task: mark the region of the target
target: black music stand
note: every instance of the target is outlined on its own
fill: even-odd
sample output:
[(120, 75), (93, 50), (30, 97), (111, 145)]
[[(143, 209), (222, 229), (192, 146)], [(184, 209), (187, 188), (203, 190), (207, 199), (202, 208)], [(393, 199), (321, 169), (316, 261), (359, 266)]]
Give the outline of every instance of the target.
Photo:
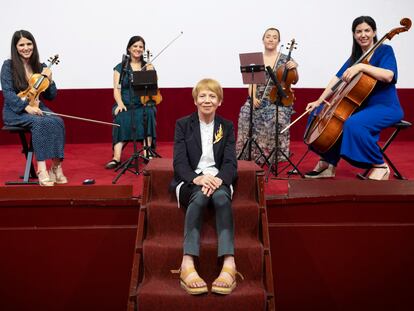
[[(304, 179), (304, 176), (297, 167), (285, 153), (280, 149), (279, 142), (279, 107), (283, 105), (281, 100), (284, 95), (286, 98), (286, 94), (284, 94), (282, 89), (278, 81), (276, 79), (277, 98), (275, 103), (276, 107), (275, 114), (275, 146), (270, 153), (266, 160), (270, 163), (265, 177), (265, 181), (267, 182), (269, 173), (273, 170), (274, 175), (275, 175), (274, 179), (278, 178), (279, 173), (278, 170), (278, 158), (279, 152), (284, 159), (294, 168), (291, 170), (298, 174)], [(287, 165), (282, 171), (288, 167)], [(272, 160), (269, 159), (273, 156)]]
[(240, 60), (240, 69), (242, 74), (243, 84), (250, 85), (251, 89), (250, 95), (250, 106), (249, 127), (249, 131), (248, 136), (238, 157), (239, 161), (241, 159), (247, 149), (248, 154), (247, 157), (248, 161), (251, 161), (252, 144), (254, 144), (259, 151), (260, 155), (258, 158), (263, 157), (267, 161), (263, 151), (257, 143), (253, 136), (253, 84), (266, 84), (265, 67), (263, 58), (263, 54), (260, 52), (256, 52), (254, 53), (245, 53), (239, 54)]
[[(157, 80), (158, 82), (157, 74), (155, 70), (146, 70), (144, 71), (139, 71), (133, 72), (133, 85), (134, 91), (136, 96), (151, 96), (157, 94), (158, 89)], [(148, 125), (146, 111), (144, 108), (143, 113), (143, 124), (144, 144), (143, 148), (139, 151), (146, 153), (148, 161), (151, 157), (155, 157), (162, 158), (148, 143), (148, 136), (147, 129)], [(146, 104), (142, 103), (153, 108), (155, 104), (153, 101), (149, 100)]]
[[(130, 89), (131, 107), (133, 111), (131, 111), (131, 121), (134, 152), (130, 157), (130, 158), (123, 162), (115, 171), (121, 170), (111, 183), (115, 184), (122, 174), (124, 174), (127, 170), (137, 175), (140, 175), (139, 164), (140, 157), (146, 164), (150, 159), (141, 154), (142, 152), (146, 151), (149, 156), (161, 157), (148, 146), (147, 135), (147, 121), (145, 109), (143, 111), (143, 120), (144, 142), (144, 147), (137, 151), (136, 143), (135, 112), (135, 106), (132, 102), (133, 95), (131, 90), (133, 90), (135, 96), (149, 96), (157, 94), (157, 76), (155, 70), (151, 70), (149, 71), (134, 71), (129, 79), (130, 83)], [(134, 170), (130, 170), (131, 166), (135, 168)]]

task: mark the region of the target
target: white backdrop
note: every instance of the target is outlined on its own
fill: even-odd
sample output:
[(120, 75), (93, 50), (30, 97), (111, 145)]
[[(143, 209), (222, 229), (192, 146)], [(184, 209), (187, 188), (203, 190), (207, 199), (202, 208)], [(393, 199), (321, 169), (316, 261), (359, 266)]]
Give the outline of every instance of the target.
[[(226, 87), (243, 87), (239, 70), (239, 53), (263, 51), (261, 39), (264, 30), (273, 25), (281, 30), (281, 43), (285, 45), (294, 37), (298, 43), (298, 47), (291, 56), (299, 63), (300, 80), (296, 87), (323, 88), (350, 53), (352, 44), (351, 25), (354, 18), (361, 15), (370, 15), (376, 20), (379, 38), (392, 29), (399, 26), (399, 22), (402, 17), (414, 18), (414, 2), (410, 0), (349, 0), (340, 2), (329, 0), (294, 0), (286, 1), (270, 0), (228, 1), (222, 0), (194, 1), (184, 0), (153, 0), (149, 1), (129, 0), (110, 1), (86, 0), (21, 0), (3, 2), (1, 6), (0, 33), (0, 59), (9, 58), (11, 37), (15, 30), (26, 29), (33, 33), (37, 41), (42, 61), (58, 52), (62, 62), (54, 70), (54, 78), (60, 88), (112, 88), (112, 69), (120, 61), (130, 36), (141, 35), (145, 38), (148, 48), (155, 55), (183, 30), (183, 35), (164, 52), (154, 63), (159, 74), (159, 87), (190, 87), (202, 77), (212, 77), (218, 80)], [(414, 88), (412, 56), (414, 52), (414, 28), (386, 42), (394, 47), (399, 66), (399, 88)]]

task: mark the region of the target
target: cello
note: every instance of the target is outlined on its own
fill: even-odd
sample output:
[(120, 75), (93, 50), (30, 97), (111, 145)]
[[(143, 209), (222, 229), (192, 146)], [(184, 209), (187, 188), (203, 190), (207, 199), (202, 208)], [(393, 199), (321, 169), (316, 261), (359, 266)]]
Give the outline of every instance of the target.
[[(356, 109), (360, 107), (375, 87), (377, 80), (367, 74), (360, 72), (348, 83), (340, 80), (333, 86), (331, 95), (328, 101), (325, 100), (325, 105), (320, 113), (314, 119), (310, 124), (305, 133), (304, 142), (315, 150), (324, 153), (330, 149), (341, 136), (344, 122), (353, 114)], [(391, 40), (395, 35), (409, 30), (412, 24), (410, 18), (404, 18), (399, 22), (403, 27), (394, 28), (380, 39), (356, 61), (353, 65), (361, 63), (369, 63), (367, 61), (379, 46), (387, 39)]]

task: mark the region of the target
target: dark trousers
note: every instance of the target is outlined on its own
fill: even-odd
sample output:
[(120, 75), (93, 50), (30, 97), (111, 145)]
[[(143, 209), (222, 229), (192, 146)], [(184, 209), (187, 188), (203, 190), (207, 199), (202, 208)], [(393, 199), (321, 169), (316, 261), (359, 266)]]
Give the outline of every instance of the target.
[(231, 192), (228, 186), (224, 185), (220, 186), (210, 197), (205, 196), (201, 190), (201, 186), (186, 183), (180, 189), (180, 202), (181, 206), (186, 207), (185, 223), (184, 228), (184, 244), (183, 242), (184, 255), (188, 255), (199, 256), (200, 242), (200, 235), (202, 227), (204, 209), (211, 204), (215, 208), (216, 222), (216, 229), (218, 240), (218, 257), (225, 255), (234, 255), (234, 225), (232, 208), (231, 203)]

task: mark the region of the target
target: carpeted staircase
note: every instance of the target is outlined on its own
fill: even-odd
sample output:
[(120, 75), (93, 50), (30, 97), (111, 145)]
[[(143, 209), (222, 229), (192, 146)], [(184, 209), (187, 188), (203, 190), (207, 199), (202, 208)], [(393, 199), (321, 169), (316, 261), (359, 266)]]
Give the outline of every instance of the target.
[[(152, 159), (145, 171), (143, 195), (140, 212), (136, 243), (131, 279), (128, 310), (150, 311), (165, 310), (236, 310), (274, 310), (274, 301), (270, 251), (263, 187), (263, 171), (252, 162), (240, 161), (238, 171), (239, 176), (233, 199), (233, 205), (235, 221), (235, 255), (237, 268), (245, 277), (244, 281), (238, 280), (237, 288), (230, 295), (224, 296), (209, 293), (201, 296), (191, 296), (180, 287), (178, 277), (171, 274), (170, 270), (179, 268), (181, 261), (185, 209), (178, 208), (174, 194), (168, 193), (168, 186), (173, 176), (171, 159)], [(214, 279), (218, 276), (221, 266), (217, 259), (217, 245), (215, 228), (214, 211), (209, 208), (205, 214), (198, 271), (210, 287)]]

